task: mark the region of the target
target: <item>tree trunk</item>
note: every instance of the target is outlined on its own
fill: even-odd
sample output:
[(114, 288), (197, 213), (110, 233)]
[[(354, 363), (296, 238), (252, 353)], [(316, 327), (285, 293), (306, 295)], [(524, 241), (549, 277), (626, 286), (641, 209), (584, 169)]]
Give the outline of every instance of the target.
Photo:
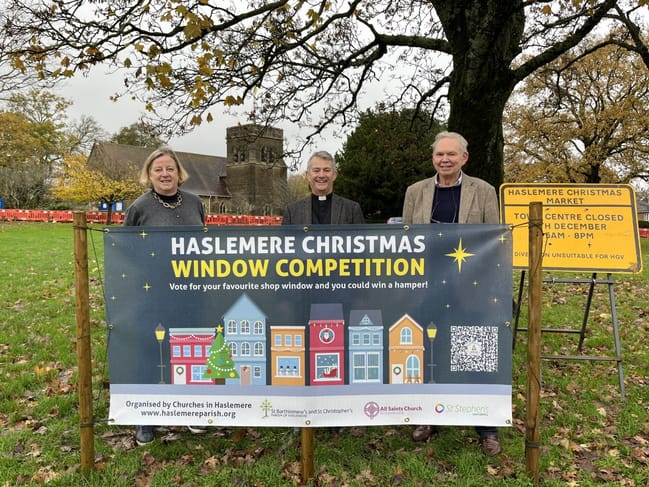
[(112, 203), (108, 203), (107, 214), (106, 225), (108, 226), (112, 224)]
[(450, 114), (448, 122), (449, 130), (461, 133), (469, 142), (469, 161), (466, 167), (467, 173), (485, 180), (498, 188), (504, 179), (503, 160), (503, 140), (502, 118), (505, 105), (517, 82), (511, 70), (512, 60), (519, 54), (521, 37), (524, 29), (524, 15), (520, 0), (463, 0), (451, 2), (438, 0), (434, 3), (449, 42), (453, 49), (452, 55), (454, 65), (449, 87)]

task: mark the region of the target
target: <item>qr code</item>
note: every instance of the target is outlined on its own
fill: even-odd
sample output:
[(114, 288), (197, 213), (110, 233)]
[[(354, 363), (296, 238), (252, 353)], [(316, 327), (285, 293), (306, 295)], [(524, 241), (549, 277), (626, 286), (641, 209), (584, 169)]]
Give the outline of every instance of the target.
[(451, 333), (451, 341), (450, 370), (453, 372), (496, 372), (498, 368), (498, 326), (456, 326), (454, 325), (450, 327)]

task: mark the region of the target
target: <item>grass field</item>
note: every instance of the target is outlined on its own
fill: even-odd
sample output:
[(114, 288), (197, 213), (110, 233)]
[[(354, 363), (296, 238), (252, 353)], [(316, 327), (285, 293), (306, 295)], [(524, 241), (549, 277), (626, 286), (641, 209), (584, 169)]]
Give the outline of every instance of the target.
[[(108, 379), (102, 285), (102, 234), (99, 227), (89, 233), (91, 320), (95, 425), (95, 470), (88, 475), (80, 472), (78, 393), (76, 386), (76, 338), (72, 226), (67, 224), (0, 223), (0, 486), (40, 485), (57, 486), (291, 486), (300, 484), (300, 436), (288, 428), (215, 428), (205, 435), (193, 435), (182, 428), (164, 427), (153, 444), (136, 448), (131, 428), (107, 425), (108, 392), (104, 385)], [(649, 278), (646, 267), (642, 274), (616, 276), (615, 292), (623, 353), (626, 395), (620, 396), (616, 366), (614, 362), (543, 361), (542, 373), (540, 473), (544, 486), (649, 486)], [(315, 431), (315, 475), (307, 486), (521, 486), (532, 485), (526, 473), (525, 449), (526, 335), (521, 331), (515, 341), (513, 386), (514, 426), (500, 430), (504, 451), (500, 457), (488, 459), (481, 454), (473, 428), (443, 428), (428, 443), (416, 444), (410, 440), (411, 427), (347, 428), (340, 435), (324, 428)], [(551, 284), (543, 287), (543, 323), (564, 327), (582, 324), (587, 285)], [(587, 355), (613, 355), (611, 313), (606, 286), (597, 286), (592, 305), (584, 351)], [(543, 353), (575, 354), (576, 338), (563, 334), (543, 334)], [(649, 262), (649, 239), (642, 239), (644, 266)], [(526, 326), (524, 312), (519, 326)]]

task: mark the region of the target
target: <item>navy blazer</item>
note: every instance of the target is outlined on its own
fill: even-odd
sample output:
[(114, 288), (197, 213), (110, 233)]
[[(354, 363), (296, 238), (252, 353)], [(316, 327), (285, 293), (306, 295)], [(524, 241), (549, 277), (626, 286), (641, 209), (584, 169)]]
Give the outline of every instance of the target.
[[(333, 193), (331, 203), (331, 224), (361, 224), (365, 223), (364, 217), (360, 206), (358, 202), (344, 198)], [(311, 205), (312, 197), (310, 193), (307, 197), (289, 204), (284, 210), (282, 223), (283, 225), (294, 224), (312, 224), (312, 210)]]

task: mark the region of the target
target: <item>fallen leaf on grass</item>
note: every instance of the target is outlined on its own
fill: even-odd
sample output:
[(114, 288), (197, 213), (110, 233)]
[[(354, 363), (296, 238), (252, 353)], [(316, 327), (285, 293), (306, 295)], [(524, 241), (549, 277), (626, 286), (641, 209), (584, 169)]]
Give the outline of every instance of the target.
[(642, 464), (647, 465), (649, 464), (649, 451), (646, 450), (648, 449), (639, 448), (639, 447), (633, 449), (630, 454), (632, 458)]
[(509, 460), (505, 458), (502, 463), (498, 464), (488, 464), (486, 468), (487, 475), (495, 479), (504, 480), (504, 479), (513, 478), (516, 476), (516, 471), (514, 467)]
[(636, 442), (642, 445), (646, 445), (649, 444), (649, 440), (641, 436), (637, 435), (632, 438), (636, 441)]
[(170, 431), (159, 439), (166, 444), (172, 443), (179, 440), (181, 438), (181, 434), (178, 432)]
[(148, 452), (145, 452), (142, 457), (142, 465), (145, 466), (150, 466), (156, 463), (157, 461), (155, 457)]
[(282, 475), (284, 479), (293, 483), (300, 486), (302, 478), (302, 467), (301, 462), (293, 462), (285, 465), (282, 471)]

